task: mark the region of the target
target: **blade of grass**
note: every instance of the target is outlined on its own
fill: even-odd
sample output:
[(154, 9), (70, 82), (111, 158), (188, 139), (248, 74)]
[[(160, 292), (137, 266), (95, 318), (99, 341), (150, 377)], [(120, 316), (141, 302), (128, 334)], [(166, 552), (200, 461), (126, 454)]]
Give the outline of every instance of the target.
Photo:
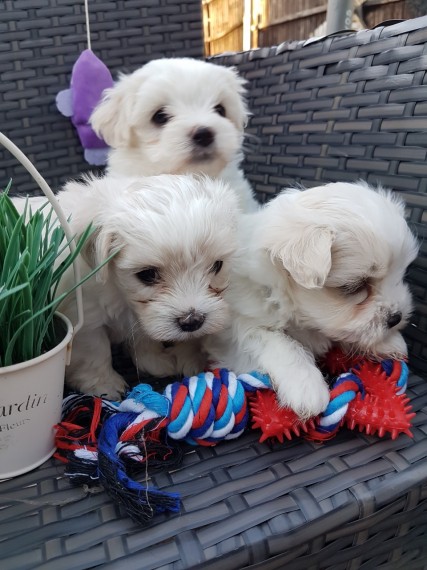
[(0, 280), (3, 284), (7, 277), (7, 274), (14, 265), (14, 261), (19, 257), (20, 253), (20, 233), (22, 229), (23, 223), (23, 218), (19, 218), (16, 223), (11, 234), (4, 259), (3, 264)]
[[(39, 355), (54, 338), (54, 313), (64, 299), (90, 278), (118, 252), (115, 252), (98, 267), (94, 269), (67, 291), (55, 298), (59, 283), (81, 251), (94, 230), (90, 225), (75, 243), (75, 251), (66, 254), (65, 251), (69, 245), (63, 230), (53, 216), (51, 208), (41, 213), (47, 203), (33, 213), (27, 201), (21, 215), (8, 196), (9, 184), (6, 193), (0, 193), (0, 331), (0, 367), (24, 361)], [(58, 260), (64, 258), (58, 265)]]
[(34, 314), (25, 322), (20, 327), (11, 338), (10, 343), (7, 349), (5, 359), (6, 361), (6, 356), (9, 358), (20, 332), (25, 326), (27, 322), (31, 321), (50, 309), (53, 309), (50, 313), (52, 318), (55, 311), (61, 303), (65, 299), (80, 286), (82, 285), (93, 276), (95, 275), (100, 268), (111, 260), (111, 259), (119, 252), (115, 251), (101, 264), (87, 274), (79, 283), (74, 285), (69, 289), (36, 313)]

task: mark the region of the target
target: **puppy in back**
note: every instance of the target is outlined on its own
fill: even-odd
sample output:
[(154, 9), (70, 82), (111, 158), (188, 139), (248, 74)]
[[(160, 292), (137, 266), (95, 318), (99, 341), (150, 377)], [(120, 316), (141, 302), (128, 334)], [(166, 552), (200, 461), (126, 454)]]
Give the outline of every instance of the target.
[(416, 258), (418, 246), (405, 221), (403, 203), (390, 193), (380, 190), (376, 191), (365, 184), (334, 183), (304, 191), (290, 190), (279, 195), (257, 213), (243, 216), (240, 231), (240, 246), (226, 298), (232, 308), (232, 326), (206, 341), (207, 350), (216, 364), (230, 367), (238, 373), (256, 369), (268, 373), (277, 392), (280, 404), (291, 408), (304, 418), (316, 415), (325, 409), (329, 400), (328, 388), (314, 359), (325, 354), (333, 342), (340, 343), (347, 353), (355, 352), (374, 357), (404, 357), (408, 351), (400, 330), (407, 324), (412, 306), (410, 293), (404, 279), (407, 267)]
[(199, 173), (228, 181), (237, 193), (241, 208), (246, 211), (255, 211), (258, 206), (252, 195), (250, 187), (239, 167), (242, 157), (243, 131), (249, 114), (244, 98), (244, 80), (232, 69), (188, 58), (153, 60), (129, 75), (121, 75), (116, 85), (105, 92), (103, 99), (91, 115), (91, 123), (94, 129), (111, 147), (108, 163), (108, 172), (126, 175), (192, 174)]
[[(151, 375), (160, 377), (182, 373), (189, 375), (200, 372), (206, 366), (205, 355), (201, 352), (200, 339), (221, 329), (227, 322), (228, 308), (222, 295), (227, 286), (232, 255), (236, 245), (236, 228), (237, 200), (233, 192), (221, 182), (202, 177), (164, 175), (156, 177), (132, 178), (110, 176), (67, 183), (58, 196), (60, 204), (71, 220), (71, 226), (78, 237), (91, 221), (95, 229), (81, 261), (83, 275), (114, 253), (118, 252), (100, 271), (83, 286), (85, 324), (74, 339), (71, 364), (67, 371), (67, 382), (70, 388), (115, 399), (127, 388), (123, 378), (112, 369), (110, 342), (127, 342), (137, 368)], [(70, 300), (59, 307), (61, 311), (74, 319), (74, 302)]]

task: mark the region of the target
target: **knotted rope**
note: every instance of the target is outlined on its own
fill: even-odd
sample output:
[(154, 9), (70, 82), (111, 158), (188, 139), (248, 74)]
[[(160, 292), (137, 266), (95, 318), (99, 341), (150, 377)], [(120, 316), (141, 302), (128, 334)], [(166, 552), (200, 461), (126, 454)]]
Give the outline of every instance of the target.
[(211, 371), (168, 385), (163, 394), (155, 393), (147, 383), (136, 386), (122, 403), (118, 404), (97, 397), (74, 395), (65, 398), (63, 405), (63, 420), (57, 427), (57, 449), (56, 457), (67, 464), (65, 473), (74, 484), (86, 484), (101, 483), (112, 498), (122, 504), (130, 516), (141, 524), (158, 512), (180, 510), (180, 499), (176, 493), (168, 493), (133, 480), (131, 476), (142, 472), (148, 480), (147, 468), (172, 468), (180, 464), (184, 451), (175, 441), (183, 440), (192, 445), (214, 445), (224, 439), (233, 439), (240, 436), (248, 424), (250, 403), (254, 425), (262, 429), (261, 441), (269, 437), (277, 437), (279, 441), (299, 434), (316, 441), (324, 441), (333, 437), (344, 422), (352, 429), (356, 426), (370, 434), (378, 430), (380, 437), (388, 430), (394, 439), (401, 432), (411, 435), (409, 428), (412, 416), (405, 393), (409, 369), (404, 362), (387, 360), (380, 363), (359, 362), (351, 371), (340, 375), (332, 385), (330, 402), (326, 410), (315, 420), (303, 422), (290, 410), (279, 408), (272, 395), (268, 375), (254, 373), (237, 375), (225, 369)]
[[(100, 482), (114, 499), (123, 504), (130, 516), (140, 523), (148, 520), (157, 512), (179, 510), (179, 498), (177, 494), (163, 492), (146, 486), (130, 479), (128, 472), (146, 471), (148, 461), (151, 468), (161, 465), (164, 469), (179, 464), (182, 453), (172, 440), (183, 440), (193, 445), (215, 445), (219, 440), (236, 438), (245, 430), (249, 418), (248, 405), (246, 394), (270, 387), (268, 376), (256, 373), (236, 375), (228, 370), (223, 369), (201, 374), (167, 386), (163, 395), (153, 391), (150, 385), (139, 384), (119, 406), (102, 399), (88, 396), (72, 395), (64, 400), (63, 421), (57, 427), (57, 458), (67, 463), (65, 474), (76, 484)], [(85, 424), (89, 426), (86, 430), (81, 426)]]

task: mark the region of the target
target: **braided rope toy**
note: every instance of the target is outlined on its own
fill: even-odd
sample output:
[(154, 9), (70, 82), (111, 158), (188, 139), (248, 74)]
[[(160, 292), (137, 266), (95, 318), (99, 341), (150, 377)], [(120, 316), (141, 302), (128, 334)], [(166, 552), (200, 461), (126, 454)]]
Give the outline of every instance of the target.
[[(65, 474), (74, 485), (101, 483), (112, 498), (124, 506), (128, 514), (139, 523), (148, 522), (156, 512), (179, 511), (180, 501), (178, 494), (164, 492), (137, 482), (130, 477), (141, 472), (147, 477), (147, 468), (169, 468), (178, 466), (182, 459), (183, 451), (176, 441), (183, 440), (192, 445), (214, 445), (224, 439), (238, 438), (246, 428), (251, 410), (253, 427), (260, 427), (262, 431), (260, 441), (273, 437), (283, 440), (302, 433), (307, 438), (317, 441), (324, 441), (334, 436), (345, 420), (352, 429), (356, 426), (370, 433), (377, 431), (381, 437), (388, 431), (394, 439), (401, 431), (410, 435), (409, 427), (412, 416), (404, 394), (408, 373), (406, 363), (399, 361), (385, 361), (380, 364), (357, 364), (351, 371), (340, 375), (332, 385), (330, 405), (316, 420), (301, 421), (292, 410), (279, 409), (267, 375), (255, 373), (237, 375), (225, 369), (206, 372), (167, 386), (163, 395), (153, 391), (150, 385), (142, 384), (135, 387), (121, 404), (96, 397), (73, 394), (63, 400), (63, 420), (56, 428), (57, 458), (67, 464)], [(372, 386), (381, 392), (378, 396)], [(378, 408), (384, 411), (378, 417)]]
[(56, 428), (56, 457), (67, 464), (65, 474), (75, 485), (101, 483), (112, 498), (122, 504), (131, 518), (140, 523), (150, 520), (155, 513), (167, 511), (179, 512), (180, 502), (178, 495), (147, 487), (131, 479), (128, 473), (146, 472), (148, 462), (151, 467), (174, 467), (180, 463), (182, 452), (172, 441), (183, 440), (193, 445), (213, 445), (224, 439), (233, 439), (241, 435), (248, 423), (249, 412), (246, 394), (270, 387), (268, 376), (256, 373), (236, 375), (223, 369), (212, 372), (206, 372), (167, 386), (163, 395), (154, 392), (148, 384), (137, 385), (120, 405), (100, 398), (75, 394), (63, 399), (63, 420)]

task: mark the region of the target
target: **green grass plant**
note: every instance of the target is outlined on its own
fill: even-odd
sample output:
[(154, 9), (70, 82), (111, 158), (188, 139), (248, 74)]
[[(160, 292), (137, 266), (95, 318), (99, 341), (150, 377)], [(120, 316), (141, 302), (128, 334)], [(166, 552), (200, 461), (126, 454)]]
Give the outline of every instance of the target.
[(56, 331), (54, 314), (61, 302), (81, 284), (92, 276), (99, 268), (95, 269), (80, 282), (64, 293), (57, 295), (58, 286), (64, 274), (70, 267), (81, 251), (93, 231), (90, 225), (77, 241), (75, 251), (71, 253), (63, 228), (56, 223), (56, 217), (48, 206), (32, 212), (27, 201), (23, 213), (19, 213), (8, 194), (10, 185), (0, 195), (0, 368), (30, 360), (52, 349), (58, 342)]

